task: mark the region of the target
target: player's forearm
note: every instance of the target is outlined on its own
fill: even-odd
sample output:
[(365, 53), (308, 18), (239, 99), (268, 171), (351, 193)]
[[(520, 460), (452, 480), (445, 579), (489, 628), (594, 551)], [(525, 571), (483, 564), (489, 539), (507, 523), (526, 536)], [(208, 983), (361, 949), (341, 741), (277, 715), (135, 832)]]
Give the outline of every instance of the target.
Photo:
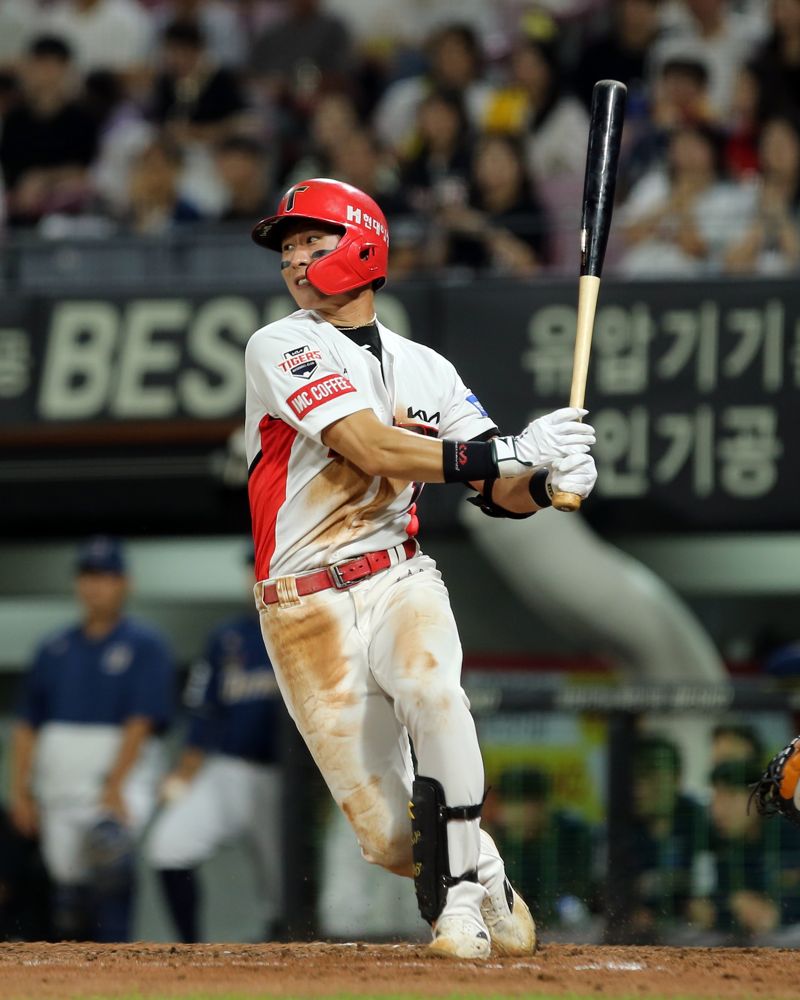
[(414, 482), (439, 483), (445, 482), (442, 441), (425, 437), (397, 428), (387, 428), (388, 433), (373, 457), (373, 475), (395, 478)]
[(530, 490), (531, 474), (521, 476), (495, 480), (492, 490), (492, 501), (500, 507), (512, 513), (525, 514), (543, 509), (535, 503), (531, 496)]
[(27, 723), (18, 723), (13, 727), (12, 740), (11, 769), (10, 782), (12, 795), (27, 793), (30, 789), (34, 753), (37, 737), (37, 731)]
[(349, 460), (368, 475), (416, 482), (437, 483), (444, 482), (443, 445), (441, 441), (413, 433), (400, 428), (388, 427), (380, 423), (372, 412), (365, 410), (350, 416), (328, 427), (323, 434), (323, 442), (338, 454)]
[(132, 717), (124, 724), (121, 743), (115, 760), (106, 780), (106, 785), (117, 784), (122, 782), (137, 761), (145, 742), (152, 732), (152, 723), (150, 719), (142, 717)]

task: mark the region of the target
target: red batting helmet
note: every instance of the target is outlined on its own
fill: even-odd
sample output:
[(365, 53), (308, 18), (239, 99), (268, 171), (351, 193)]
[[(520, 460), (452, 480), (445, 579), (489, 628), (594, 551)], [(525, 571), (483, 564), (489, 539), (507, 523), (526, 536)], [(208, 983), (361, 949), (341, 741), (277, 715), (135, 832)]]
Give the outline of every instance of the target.
[(371, 283), (375, 289), (385, 284), (388, 267), (388, 227), (382, 211), (373, 199), (353, 186), (329, 178), (314, 178), (292, 185), (281, 198), (276, 215), (260, 220), (253, 229), (252, 238), (260, 245), (280, 252), (283, 232), (289, 223), (305, 220), (328, 223), (342, 230), (343, 235), (336, 248), (310, 263), (307, 270), (308, 280), (324, 294), (331, 295), (349, 291)]

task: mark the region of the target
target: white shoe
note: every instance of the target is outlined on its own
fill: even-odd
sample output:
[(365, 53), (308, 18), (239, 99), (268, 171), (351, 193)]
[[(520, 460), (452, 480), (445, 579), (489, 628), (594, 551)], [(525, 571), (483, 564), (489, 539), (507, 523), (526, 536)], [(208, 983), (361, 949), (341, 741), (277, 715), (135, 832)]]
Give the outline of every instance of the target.
[(490, 936), (486, 927), (480, 919), (465, 916), (456, 915), (452, 916), (442, 916), (434, 925), (433, 938), (428, 950), (437, 957), (464, 959), (486, 959), (490, 956), (491, 948)]
[(529, 956), (535, 952), (537, 941), (535, 924), (529, 909), (522, 897), (514, 890), (506, 878), (500, 899), (490, 893), (480, 910), (490, 933), (492, 947), (497, 955), (522, 957)]
[(537, 941), (535, 924), (529, 909), (522, 897), (514, 890), (506, 877), (503, 864), (493, 840), (485, 831), (481, 829), (481, 854), (479, 864), (479, 877), (486, 890), (486, 896), (481, 905), (481, 914), (490, 933), (492, 947), (497, 955), (520, 957), (530, 956), (535, 952)]

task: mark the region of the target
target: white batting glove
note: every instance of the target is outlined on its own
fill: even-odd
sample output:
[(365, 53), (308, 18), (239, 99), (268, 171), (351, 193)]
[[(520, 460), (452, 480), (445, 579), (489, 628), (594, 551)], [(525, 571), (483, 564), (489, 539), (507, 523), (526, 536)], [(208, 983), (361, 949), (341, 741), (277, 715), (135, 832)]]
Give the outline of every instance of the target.
[(594, 460), (590, 453), (574, 453), (553, 461), (546, 483), (547, 491), (552, 500), (553, 495), (560, 492), (574, 494), (584, 499), (590, 494), (596, 482), (597, 472)]
[(566, 407), (540, 417), (531, 422), (522, 433), (516, 436), (494, 438), (492, 442), (495, 460), (501, 478), (520, 476), (534, 467), (549, 466), (557, 459), (576, 453), (586, 453), (595, 440), (595, 429), (579, 420), (589, 411), (581, 408)]

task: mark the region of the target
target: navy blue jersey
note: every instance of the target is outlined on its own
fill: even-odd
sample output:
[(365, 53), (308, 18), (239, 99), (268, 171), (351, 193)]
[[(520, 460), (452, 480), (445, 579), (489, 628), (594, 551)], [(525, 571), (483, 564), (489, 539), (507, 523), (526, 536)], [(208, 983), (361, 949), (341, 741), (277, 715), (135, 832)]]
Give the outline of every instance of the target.
[(36, 728), (48, 722), (59, 722), (85, 724), (122, 725), (132, 716), (151, 719), (155, 731), (163, 730), (172, 718), (174, 698), (174, 666), (170, 649), (161, 635), (151, 627), (124, 617), (108, 635), (101, 639), (88, 638), (80, 624), (67, 628), (44, 642), (38, 649), (32, 666), (24, 679), (18, 710), (19, 717)]
[(235, 618), (220, 624), (209, 637), (206, 653), (206, 660), (193, 668), (187, 688), (186, 703), (191, 713), (187, 744), (209, 752), (218, 752), (263, 763), (279, 762), (279, 745), (282, 704), (274, 674), (265, 650), (257, 616), (250, 614)]

